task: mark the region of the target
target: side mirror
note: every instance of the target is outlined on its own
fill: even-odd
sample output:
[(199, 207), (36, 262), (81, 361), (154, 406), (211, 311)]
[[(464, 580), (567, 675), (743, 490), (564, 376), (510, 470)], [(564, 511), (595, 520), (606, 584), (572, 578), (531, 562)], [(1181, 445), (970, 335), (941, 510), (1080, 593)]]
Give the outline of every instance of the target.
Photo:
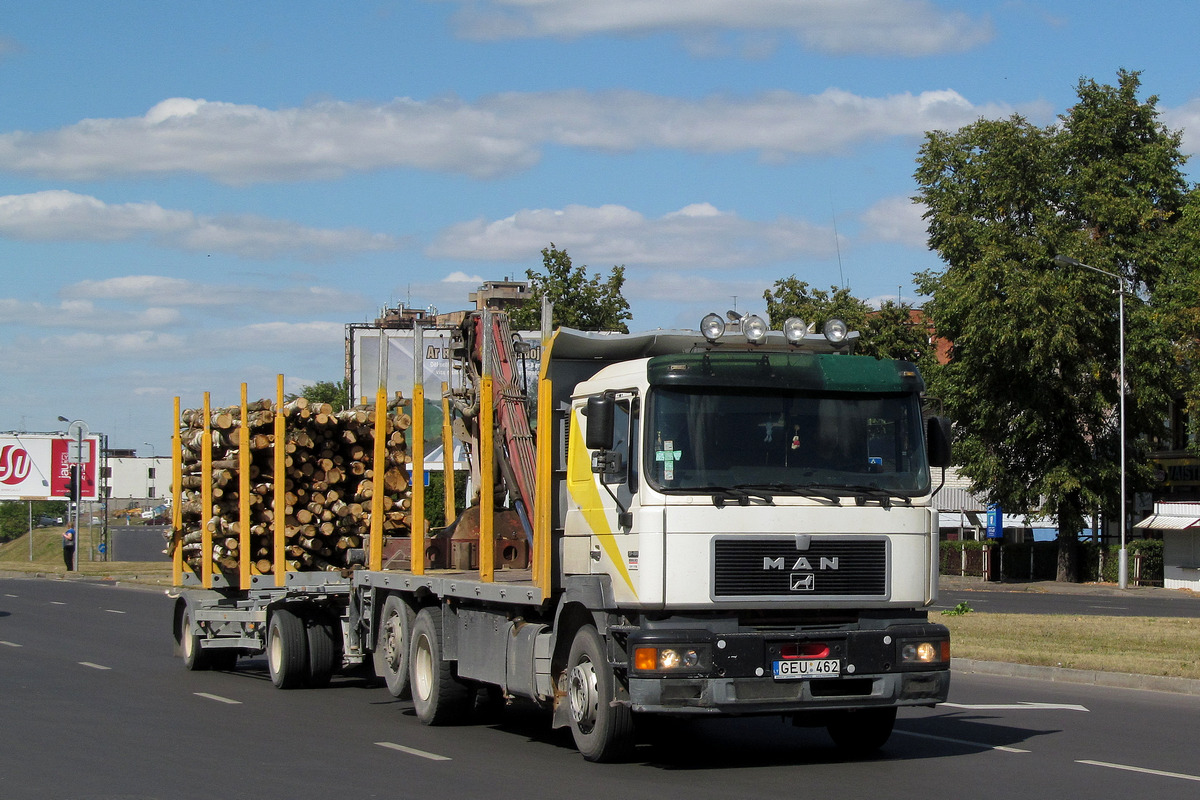
[(611, 397), (599, 396), (593, 396), (588, 398), (584, 413), (587, 418), (585, 436), (585, 446), (591, 450), (608, 450), (612, 448), (614, 440), (614, 413), (615, 403)]
[(948, 417), (931, 417), (927, 423), (927, 446), (929, 462), (932, 467), (949, 467), (952, 463), (952, 428)]

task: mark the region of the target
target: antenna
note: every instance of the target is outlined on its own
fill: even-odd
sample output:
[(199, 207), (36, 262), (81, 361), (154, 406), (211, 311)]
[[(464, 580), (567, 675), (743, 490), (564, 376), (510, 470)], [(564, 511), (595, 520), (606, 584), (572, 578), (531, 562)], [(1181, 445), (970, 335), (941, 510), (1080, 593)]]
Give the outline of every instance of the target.
[(840, 243), (837, 230), (836, 219), (836, 214), (832, 209), (831, 203), (831, 214), (836, 251), (838, 260), (839, 272), (839, 282), (844, 290), (846, 287), (843, 274), (842, 265), (842, 260), (840, 252)]

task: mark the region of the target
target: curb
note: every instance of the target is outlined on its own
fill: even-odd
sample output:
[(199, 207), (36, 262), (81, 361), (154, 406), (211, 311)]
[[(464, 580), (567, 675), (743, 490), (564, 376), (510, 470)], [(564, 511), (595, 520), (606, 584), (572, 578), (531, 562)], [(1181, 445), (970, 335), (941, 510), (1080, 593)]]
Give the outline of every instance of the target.
[(951, 671), (1023, 678), (1114, 688), (1134, 689), (1200, 696), (1200, 680), (1185, 678), (1073, 669), (1068, 668), (1028, 665), (1006, 662), (985, 661), (956, 657), (951, 659)]

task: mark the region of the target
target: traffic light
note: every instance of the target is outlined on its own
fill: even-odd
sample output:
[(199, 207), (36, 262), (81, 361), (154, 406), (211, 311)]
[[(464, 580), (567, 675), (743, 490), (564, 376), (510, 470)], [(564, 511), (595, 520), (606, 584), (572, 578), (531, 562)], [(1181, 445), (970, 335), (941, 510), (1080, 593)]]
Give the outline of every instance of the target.
[(68, 495), (73, 500), (78, 496), (79, 490), (79, 465), (70, 465), (68, 476)]

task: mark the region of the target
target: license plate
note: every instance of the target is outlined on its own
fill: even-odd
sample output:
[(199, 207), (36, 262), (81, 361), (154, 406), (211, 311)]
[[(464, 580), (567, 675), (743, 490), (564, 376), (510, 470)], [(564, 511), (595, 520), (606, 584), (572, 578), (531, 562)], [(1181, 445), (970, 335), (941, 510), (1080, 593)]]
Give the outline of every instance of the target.
[(836, 678), (840, 676), (840, 659), (793, 659), (773, 662), (774, 679)]

